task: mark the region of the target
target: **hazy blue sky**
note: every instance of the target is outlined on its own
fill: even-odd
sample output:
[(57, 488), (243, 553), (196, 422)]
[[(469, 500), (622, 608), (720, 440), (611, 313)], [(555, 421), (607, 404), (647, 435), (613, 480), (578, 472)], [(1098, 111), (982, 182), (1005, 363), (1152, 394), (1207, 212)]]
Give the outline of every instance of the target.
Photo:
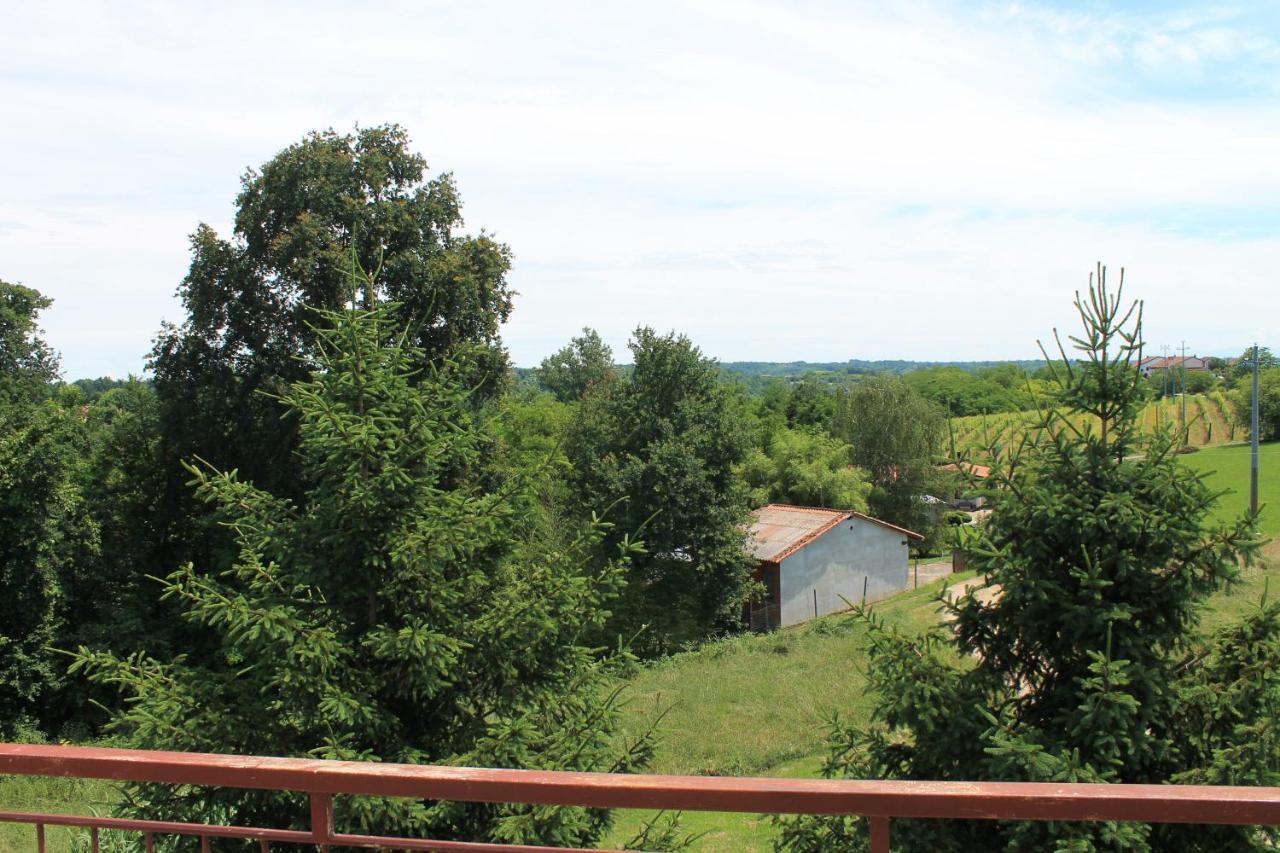
[(514, 248), (517, 309), (504, 334), (516, 364), (534, 364), (587, 324), (600, 330), (623, 358), (628, 331), (640, 323), (686, 332), (709, 354), (726, 360), (969, 359), (1031, 356), (1035, 338), (1071, 321), (1070, 298), (1098, 260), (1127, 270), (1130, 293), (1148, 300), (1148, 341), (1156, 347), (1186, 339), (1195, 352), (1236, 353), (1256, 337), (1275, 346), (1280, 289), (1280, 20), (1249, 5), (772, 2), (472, 3), (8, 3), (0, 27), (0, 278), (32, 285), (57, 300), (43, 324), (70, 377), (138, 372), (160, 320), (181, 321), (174, 291), (188, 263), (187, 237), (202, 220), (227, 234), (240, 175), (312, 129), (399, 121), (435, 169), (455, 172), (470, 230), (488, 230)]

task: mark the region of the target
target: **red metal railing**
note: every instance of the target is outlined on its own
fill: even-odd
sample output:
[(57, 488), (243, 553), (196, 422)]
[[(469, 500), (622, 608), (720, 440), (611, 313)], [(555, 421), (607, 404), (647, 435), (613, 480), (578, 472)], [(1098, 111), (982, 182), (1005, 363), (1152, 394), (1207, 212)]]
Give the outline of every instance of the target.
[(57, 825), (89, 828), (95, 853), (100, 828), (142, 832), (149, 851), (155, 834), (198, 836), (207, 852), (210, 838), (258, 839), (264, 852), (271, 842), (408, 850), (531, 853), (553, 849), (542, 847), (375, 837), (336, 832), (333, 823), (332, 798), (336, 795), (369, 795), (441, 800), (619, 808), (691, 810), (787, 814), (849, 814), (869, 817), (874, 853), (888, 853), (890, 821), (892, 817), (1261, 825), (1280, 825), (1280, 788), (1204, 786), (868, 781), (633, 775), (444, 767), (72, 747), (0, 744), (0, 773), (304, 792), (311, 798), (311, 828), (304, 831), (0, 811), (0, 820), (36, 825), (38, 850), (44, 851), (44, 826)]

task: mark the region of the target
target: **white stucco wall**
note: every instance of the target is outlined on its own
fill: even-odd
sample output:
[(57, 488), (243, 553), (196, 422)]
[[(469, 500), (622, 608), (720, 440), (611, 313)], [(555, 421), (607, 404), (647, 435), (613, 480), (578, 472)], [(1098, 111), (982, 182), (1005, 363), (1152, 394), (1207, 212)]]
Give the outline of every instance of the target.
[(849, 518), (780, 563), (781, 625), (793, 625), (815, 617), (815, 590), (818, 616), (848, 609), (849, 603), (856, 604), (862, 600), (864, 576), (867, 580), (866, 601), (871, 602), (905, 589), (908, 581), (909, 550), (906, 535), (860, 518)]

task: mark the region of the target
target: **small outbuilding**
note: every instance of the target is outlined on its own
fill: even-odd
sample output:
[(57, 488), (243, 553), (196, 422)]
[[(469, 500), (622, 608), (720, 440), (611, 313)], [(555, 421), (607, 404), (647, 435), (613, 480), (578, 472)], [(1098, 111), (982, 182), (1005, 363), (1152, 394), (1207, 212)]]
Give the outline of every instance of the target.
[(910, 543), (925, 538), (920, 534), (853, 511), (771, 504), (752, 511), (749, 546), (753, 556), (759, 561), (755, 577), (766, 589), (765, 599), (751, 605), (749, 615), (752, 629), (768, 629), (791, 625), (848, 608), (852, 604), (875, 601), (907, 588)]

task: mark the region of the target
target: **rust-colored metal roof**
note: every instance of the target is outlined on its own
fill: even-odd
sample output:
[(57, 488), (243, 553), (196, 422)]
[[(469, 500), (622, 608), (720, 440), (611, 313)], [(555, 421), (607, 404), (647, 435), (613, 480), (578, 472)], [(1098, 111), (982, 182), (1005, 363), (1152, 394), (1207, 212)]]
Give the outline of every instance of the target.
[(914, 531), (898, 526), (877, 518), (854, 511), (850, 511), (848, 515), (886, 528), (907, 536), (913, 540), (921, 541), (925, 539), (924, 535)]
[(750, 529), (750, 550), (755, 559), (778, 564), (846, 519), (855, 518), (885, 527), (917, 540), (924, 539), (922, 535), (857, 512), (824, 508), (805, 507), (777, 504), (770, 504), (753, 511)]
[(992, 467), (965, 462), (963, 463), (949, 463), (937, 466), (939, 470), (941, 470), (971, 474), (975, 477), (981, 479), (986, 479), (991, 475)]

